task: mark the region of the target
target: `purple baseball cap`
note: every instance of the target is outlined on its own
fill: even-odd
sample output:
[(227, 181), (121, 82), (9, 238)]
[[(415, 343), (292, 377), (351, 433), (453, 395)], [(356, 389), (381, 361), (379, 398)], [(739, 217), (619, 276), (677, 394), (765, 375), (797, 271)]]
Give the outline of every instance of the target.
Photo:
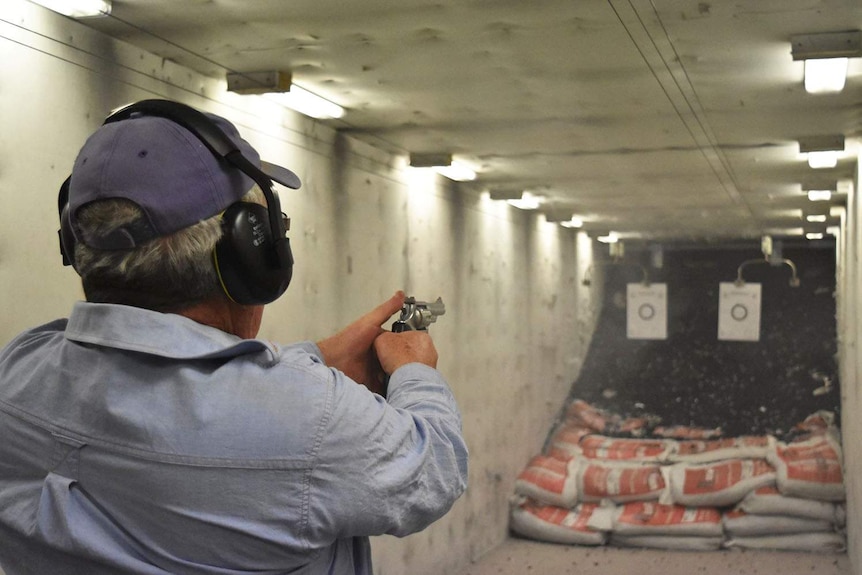
[[(70, 221), (79, 240), (90, 246), (105, 249), (127, 249), (160, 236), (167, 235), (219, 214), (250, 190), (255, 182), (231, 163), (213, 153), (199, 137), (175, 121), (156, 115), (133, 114), (126, 119), (106, 123), (88, 138), (76, 158), (69, 184), (69, 209)], [(93, 201), (118, 198), (127, 199), (138, 205), (146, 213), (147, 222), (111, 233), (110, 238), (82, 237), (75, 222), (78, 209)], [(259, 154), (241, 137), (233, 124), (222, 117), (206, 113), (206, 117), (224, 133), (248, 161), (261, 169), (268, 178), (290, 188), (297, 189), (302, 183), (292, 171), (260, 160)]]

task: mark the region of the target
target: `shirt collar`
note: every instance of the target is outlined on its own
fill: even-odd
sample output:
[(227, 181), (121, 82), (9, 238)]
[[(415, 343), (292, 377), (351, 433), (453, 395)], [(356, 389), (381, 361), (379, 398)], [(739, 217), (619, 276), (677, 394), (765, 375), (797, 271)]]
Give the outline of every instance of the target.
[(65, 332), (66, 338), (72, 341), (178, 359), (205, 359), (228, 358), (246, 354), (263, 353), (267, 364), (277, 363), (280, 354), (279, 347), (259, 339), (243, 339), (212, 327), (201, 324), (183, 316), (122, 305), (75, 302)]

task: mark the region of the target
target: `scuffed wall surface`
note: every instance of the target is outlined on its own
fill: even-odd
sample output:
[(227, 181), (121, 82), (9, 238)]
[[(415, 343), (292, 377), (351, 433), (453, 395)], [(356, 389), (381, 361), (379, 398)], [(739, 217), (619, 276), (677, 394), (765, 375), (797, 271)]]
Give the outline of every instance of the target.
[(445, 180), (405, 169), (404, 160), (338, 135), (329, 128), (271, 106), (259, 98), (242, 98), (225, 93), (222, 80), (202, 77), (156, 57), (101, 36), (76, 23), (21, 0), (7, 0), (0, 12), (0, 119), (5, 132), (0, 144), (0, 288), (7, 302), (0, 334), (2, 344), (24, 328), (66, 315), (71, 304), (82, 297), (77, 275), (61, 266), (56, 237), (56, 193), (84, 139), (113, 107), (138, 99), (160, 97), (176, 99), (230, 117), (265, 159), (289, 166), (304, 179), (301, 191), (281, 191), (283, 207), (292, 219), (291, 242), (297, 262), (293, 282), (286, 295), (266, 310), (261, 337), (287, 342), (327, 336), (400, 288), (422, 299), (443, 296), (448, 312), (431, 328), (440, 354), (439, 366), (450, 381), (461, 406), (471, 457), (469, 490), (445, 518), (422, 533), (402, 539), (381, 536), (373, 541), (377, 575), (447, 573), (488, 552), (507, 536), (507, 501), (515, 478), (526, 458), (537, 450), (580, 368), (596, 319), (595, 296), (599, 283), (584, 287), (580, 281), (592, 257), (592, 242), (587, 238), (454, 185)]
[(862, 269), (859, 264), (860, 236), (859, 224), (860, 206), (858, 198), (859, 173), (849, 194), (846, 210), (842, 218), (842, 234), (839, 239), (837, 280), (838, 284), (837, 316), (838, 322), (838, 358), (841, 382), (843, 422), (842, 426), (845, 486), (847, 491), (848, 551), (854, 574), (862, 571), (862, 528), (858, 519), (862, 510), (862, 449), (859, 439), (862, 435), (860, 382), (862, 382), (862, 363), (859, 359), (859, 343), (862, 332), (862, 320), (859, 316), (860, 308), (859, 283), (862, 279)]

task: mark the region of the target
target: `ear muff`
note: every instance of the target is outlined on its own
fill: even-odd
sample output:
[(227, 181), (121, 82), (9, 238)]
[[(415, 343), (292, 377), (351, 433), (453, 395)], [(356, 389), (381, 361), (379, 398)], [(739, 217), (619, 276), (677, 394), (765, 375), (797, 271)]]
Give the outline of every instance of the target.
[[(217, 244), (214, 251), (215, 268), (224, 291), (233, 301), (245, 305), (262, 305), (274, 301), (284, 293), (292, 278), (293, 260), (288, 238), (274, 238), (268, 221), (269, 213), (267, 207), (256, 203), (238, 202), (229, 207), (222, 216), (223, 236)], [(287, 263), (278, 261), (273, 246), (277, 239), (286, 244)]]
[(75, 267), (75, 261), (74, 261), (76, 241), (69, 214), (69, 207), (68, 203), (69, 187), (70, 178), (67, 178), (61, 186), (58, 197), (58, 206), (60, 223), (60, 227), (58, 231), (60, 247), (60, 251), (63, 259), (63, 265)]

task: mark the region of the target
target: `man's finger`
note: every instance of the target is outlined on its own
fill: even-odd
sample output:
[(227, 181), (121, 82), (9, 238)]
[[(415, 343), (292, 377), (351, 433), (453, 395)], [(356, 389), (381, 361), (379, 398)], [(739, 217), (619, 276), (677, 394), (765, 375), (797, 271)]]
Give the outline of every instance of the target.
[(370, 320), (376, 325), (380, 326), (385, 322), (394, 314), (402, 308), (405, 297), (404, 291), (398, 290), (392, 297), (375, 308), (365, 316)]

